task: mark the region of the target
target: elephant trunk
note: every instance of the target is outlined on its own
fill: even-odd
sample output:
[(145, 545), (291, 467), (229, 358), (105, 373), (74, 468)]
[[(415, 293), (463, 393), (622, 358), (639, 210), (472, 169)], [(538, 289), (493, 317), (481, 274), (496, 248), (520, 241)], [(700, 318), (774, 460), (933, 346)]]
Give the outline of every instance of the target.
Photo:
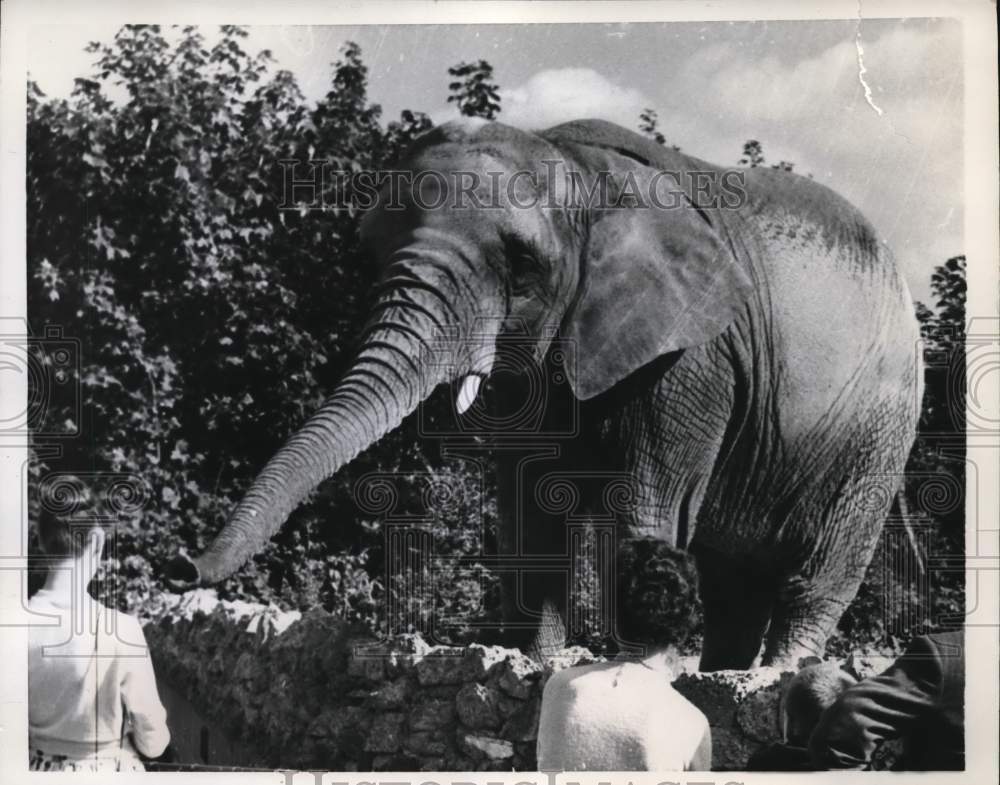
[[(430, 281), (403, 261), (387, 279), (362, 339), (357, 358), (324, 404), (269, 461), (209, 548), (194, 560), (180, 554), (167, 567), (168, 582), (176, 589), (220, 581), (234, 573), (275, 535), (292, 511), (323, 481), (394, 428), (432, 392), (434, 387), (465, 367), (462, 337), (472, 320), (471, 297), (455, 290), (454, 278), (440, 274)], [(438, 340), (446, 335), (453, 340)]]

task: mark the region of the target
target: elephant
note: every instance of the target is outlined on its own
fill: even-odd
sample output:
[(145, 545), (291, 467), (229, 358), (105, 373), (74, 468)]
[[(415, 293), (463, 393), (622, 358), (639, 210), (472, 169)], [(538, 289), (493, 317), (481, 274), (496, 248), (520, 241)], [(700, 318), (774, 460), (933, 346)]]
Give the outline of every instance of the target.
[[(439, 174), (407, 188), (364, 215), (361, 236), (380, 266), (381, 277), (355, 359), (322, 407), (273, 455), (210, 546), (194, 559), (181, 552), (167, 567), (175, 588), (219, 582), (259, 551), (310, 492), (411, 414), (439, 384), (453, 383), (461, 417), (485, 395), (516, 395), (529, 369), (553, 364), (557, 344), (563, 383), (552, 394), (552, 411), (574, 409), (576, 422), (557, 451), (567, 473), (604, 472), (631, 478), (635, 499), (614, 517), (617, 533), (658, 537), (691, 553), (697, 568), (704, 619), (702, 670), (783, 664), (821, 652), (859, 588), (897, 491), (915, 435), (922, 386), (915, 307), (891, 253), (856, 207), (813, 179), (763, 167), (736, 171), (740, 187), (726, 189), (727, 171), (603, 120), (580, 120), (533, 132), (469, 117), (436, 127), (415, 140), (399, 170)], [(498, 481), (501, 550), (524, 528), (537, 554), (566, 548), (560, 521), (535, 524), (518, 506), (516, 480)], [(549, 574), (505, 602), (505, 615), (519, 613), (536, 627), (541, 607), (566, 614), (565, 579)], [(603, 176), (608, 192), (574, 200), (567, 183), (597, 183)], [(516, 360), (505, 357), (505, 339), (515, 332), (521, 349)], [(657, 190), (671, 172), (679, 186), (668, 200)], [(477, 176), (462, 194), (462, 173)], [(509, 187), (491, 190), (500, 173)], [(433, 343), (436, 361), (422, 361)]]

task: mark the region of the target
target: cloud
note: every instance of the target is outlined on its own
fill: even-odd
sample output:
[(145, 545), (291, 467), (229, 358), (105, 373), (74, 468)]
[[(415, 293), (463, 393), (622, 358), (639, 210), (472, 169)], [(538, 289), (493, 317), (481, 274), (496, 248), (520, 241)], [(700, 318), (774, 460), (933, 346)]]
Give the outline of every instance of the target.
[(622, 124), (636, 125), (641, 111), (652, 103), (638, 89), (620, 86), (590, 68), (563, 68), (539, 71), (519, 86), (501, 91), (502, 121), (521, 128), (543, 128), (571, 120), (586, 118), (604, 119)]
[[(695, 117), (702, 122), (706, 116), (715, 118), (725, 130), (752, 127), (777, 131), (783, 138), (801, 138), (804, 133), (821, 138), (825, 146), (847, 151), (860, 149), (859, 139), (887, 132), (918, 147), (934, 140), (943, 130), (950, 135), (960, 134), (960, 118), (951, 112), (943, 119), (928, 113), (961, 98), (961, 63), (956, 61), (955, 37), (947, 32), (900, 28), (872, 40), (863, 39), (865, 80), (872, 89), (872, 99), (883, 112), (881, 116), (864, 100), (864, 89), (859, 79), (858, 54), (854, 38), (844, 40), (797, 63), (788, 63), (773, 54), (755, 58), (733, 45), (716, 45), (690, 59), (672, 81), (675, 114)], [(946, 120), (950, 127), (941, 129), (935, 120)], [(689, 112), (692, 103), (698, 106), (699, 112)]]
[(694, 154), (725, 164), (735, 164), (744, 139), (760, 139), (768, 162), (790, 160), (855, 203), (896, 251), (915, 293), (925, 295), (930, 266), (962, 251), (963, 155), (963, 78), (960, 27), (943, 25), (932, 28), (905, 24), (877, 36), (862, 36), (864, 76), (880, 115), (868, 104), (859, 76), (858, 51), (853, 35), (795, 62), (772, 49), (758, 56), (731, 43), (713, 46), (689, 59), (669, 83), (659, 108), (666, 136)]

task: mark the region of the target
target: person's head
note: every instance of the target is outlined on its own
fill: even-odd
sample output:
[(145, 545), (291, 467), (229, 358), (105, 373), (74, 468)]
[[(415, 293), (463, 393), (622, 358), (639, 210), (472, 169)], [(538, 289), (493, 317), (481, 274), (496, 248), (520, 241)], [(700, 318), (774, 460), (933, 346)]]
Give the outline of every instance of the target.
[(680, 645), (693, 633), (699, 617), (699, 607), (697, 575), (693, 560), (686, 552), (676, 549), (657, 537), (636, 537), (625, 539), (619, 543), (618, 580), (618, 632), (630, 643), (646, 644), (650, 652)]
[(820, 662), (805, 666), (790, 681), (783, 695), (782, 702), (786, 742), (798, 746), (807, 746), (810, 735), (819, 721), (820, 715), (836, 701), (839, 696), (857, 682), (856, 678), (835, 662)]
[(57, 560), (73, 560), (81, 563), (92, 574), (97, 568), (104, 547), (106, 536), (104, 529), (93, 514), (92, 497), (88, 488), (78, 478), (66, 475), (51, 483), (42, 483), (39, 489), (37, 518), (36, 525), (40, 549), (47, 557)]

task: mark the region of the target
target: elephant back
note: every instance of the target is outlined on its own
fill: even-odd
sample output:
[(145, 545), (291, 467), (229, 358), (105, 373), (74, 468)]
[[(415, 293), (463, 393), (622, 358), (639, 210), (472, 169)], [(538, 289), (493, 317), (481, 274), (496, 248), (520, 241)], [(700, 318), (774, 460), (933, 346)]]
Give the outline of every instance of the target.
[(722, 171), (719, 167), (659, 144), (650, 139), (630, 130), (604, 120), (588, 119), (568, 122), (550, 128), (539, 133), (541, 137), (554, 144), (567, 143), (583, 145), (611, 150), (651, 167), (667, 171), (686, 171), (696, 169), (702, 171)]

